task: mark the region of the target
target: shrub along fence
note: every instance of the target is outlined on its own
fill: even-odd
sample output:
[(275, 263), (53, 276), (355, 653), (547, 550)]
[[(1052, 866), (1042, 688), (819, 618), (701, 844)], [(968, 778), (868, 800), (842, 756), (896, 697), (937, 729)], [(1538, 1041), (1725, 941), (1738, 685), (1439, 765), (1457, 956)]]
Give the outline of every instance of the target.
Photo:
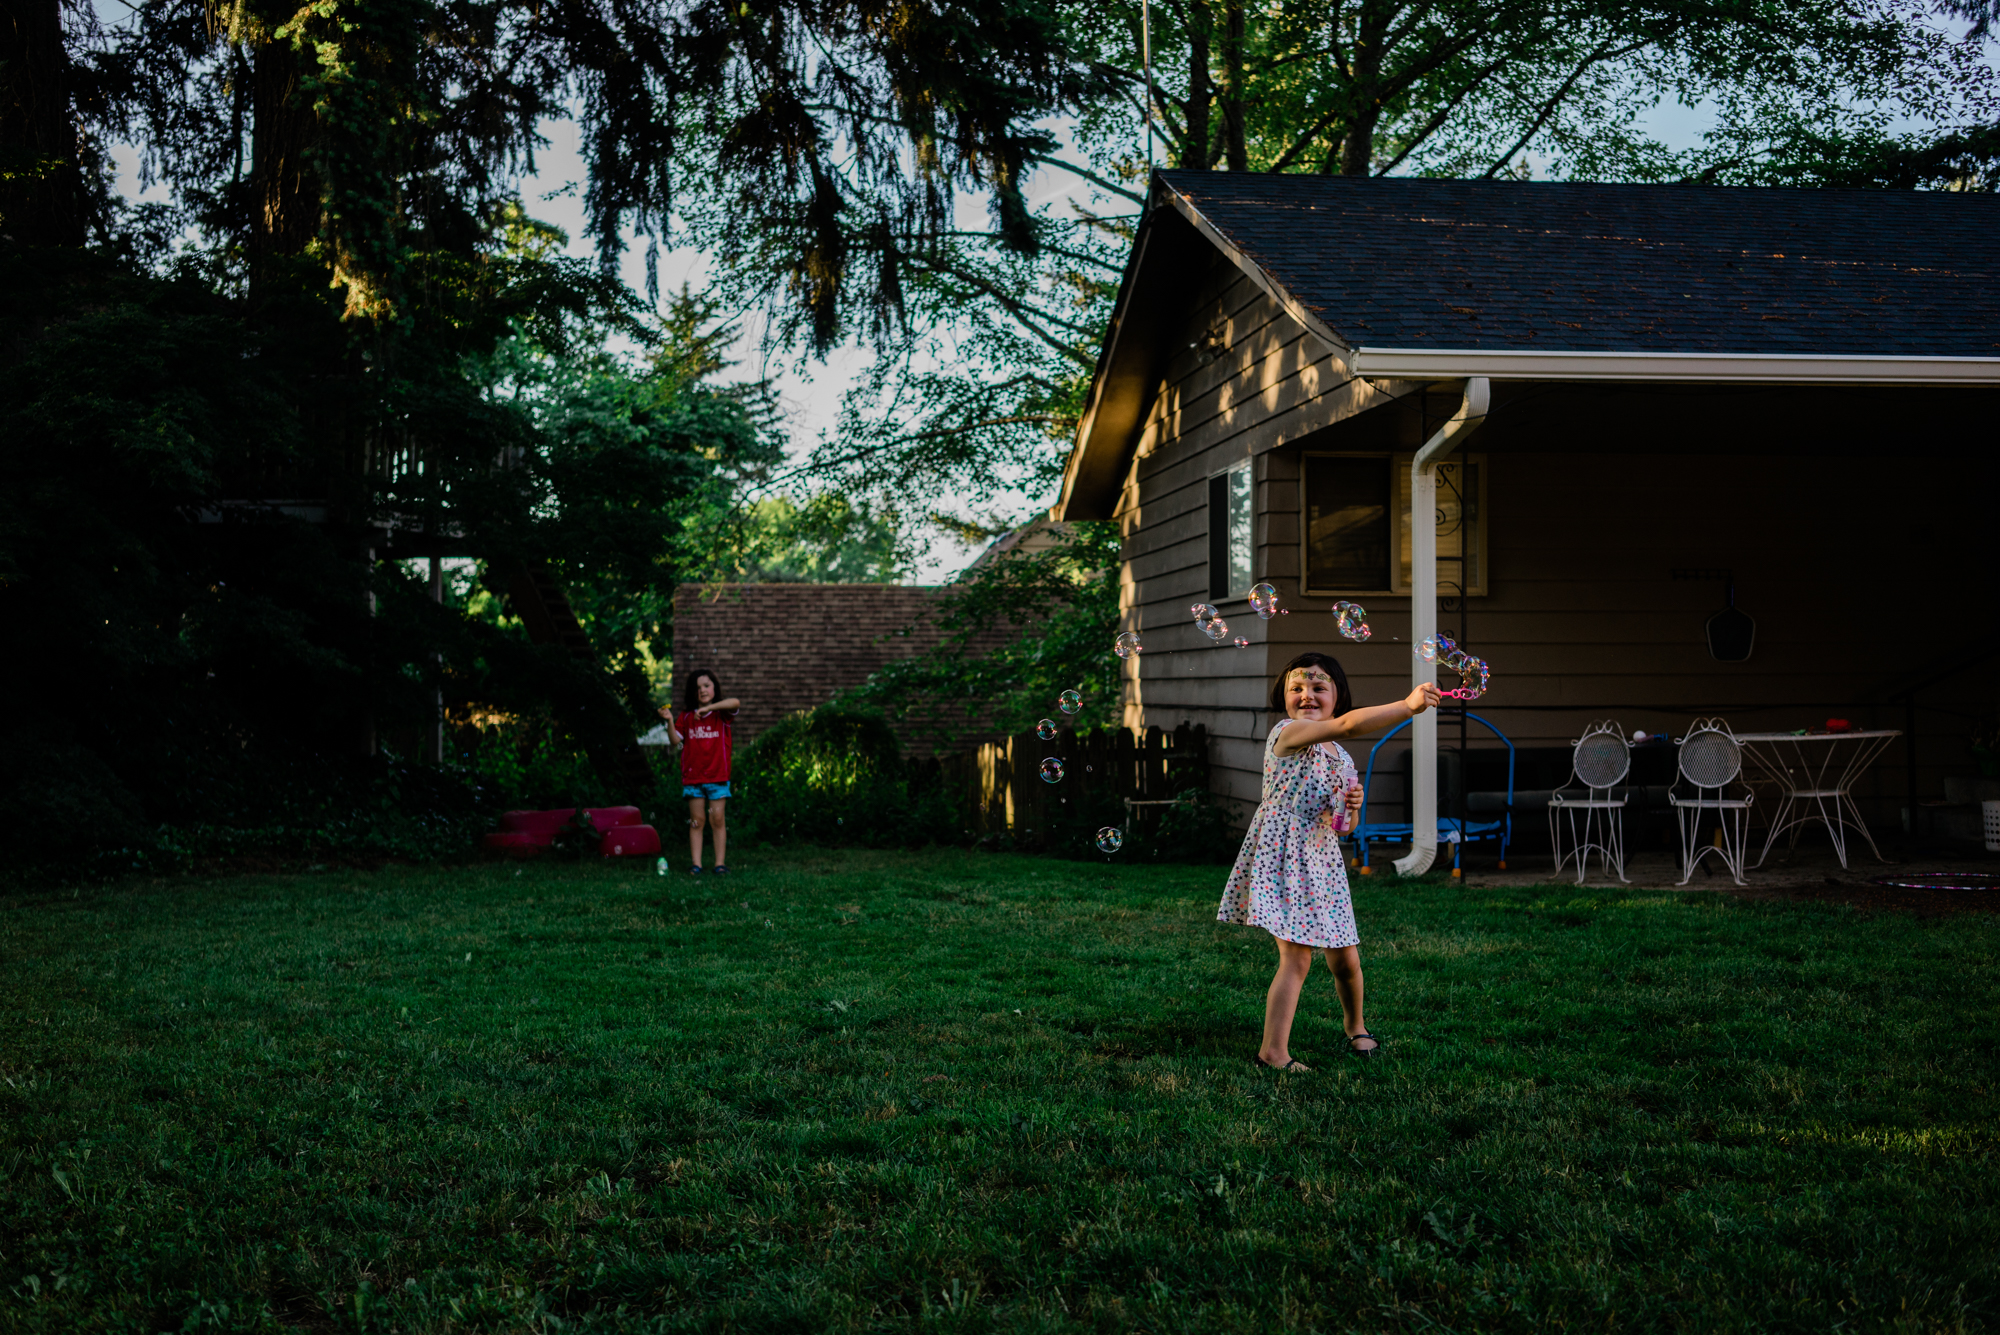
[[(1208, 741), (1205, 728), (1149, 729), (1142, 736), (1119, 730), (1080, 736), (1067, 730), (1048, 742), (1028, 731), (955, 756), (903, 758), (892, 730), (879, 716), (824, 706), (788, 718), (758, 737), (739, 758), (732, 776), (731, 833), (732, 841), (905, 847), (939, 843), (1041, 852), (1070, 857), (1101, 857), (1094, 840), (1099, 829), (1116, 826), (1124, 835), (1121, 861), (1223, 861), (1234, 855), (1237, 841), (1226, 814), (1208, 793)], [(1063, 760), (1062, 779), (1051, 784), (1041, 778), (1041, 763), (1050, 756)]]
[[(1065, 731), (1046, 741), (1033, 732), (1021, 733), (936, 762), (939, 784), (960, 794), (969, 825), (982, 846), (1042, 852), (1065, 857), (1102, 857), (1095, 840), (1102, 828), (1118, 828), (1124, 845), (1115, 856), (1122, 861), (1219, 862), (1233, 858), (1238, 842), (1226, 813), (1210, 794), (1207, 729), (1185, 724), (1170, 733), (1155, 727), (1138, 734), (1122, 729), (1082, 735)], [(1051, 783), (1042, 777), (1042, 763), (1051, 757), (1062, 761), (1061, 779)]]
[[(1079, 806), (1106, 816), (1102, 822), (1130, 832), (1156, 828), (1166, 809), (1195, 792), (1206, 793), (1209, 781), (1208, 738), (1204, 727), (1184, 725), (1170, 733), (1154, 726), (1137, 735), (1124, 729), (1084, 734), (1062, 731), (1046, 742), (1031, 730), (986, 744), (969, 753), (936, 760), (940, 782), (963, 795), (971, 828), (980, 836), (1012, 834), (1017, 840), (1080, 813), (1062, 809)], [(1051, 757), (1062, 762), (1062, 777), (1053, 783), (1042, 777), (1042, 763)]]

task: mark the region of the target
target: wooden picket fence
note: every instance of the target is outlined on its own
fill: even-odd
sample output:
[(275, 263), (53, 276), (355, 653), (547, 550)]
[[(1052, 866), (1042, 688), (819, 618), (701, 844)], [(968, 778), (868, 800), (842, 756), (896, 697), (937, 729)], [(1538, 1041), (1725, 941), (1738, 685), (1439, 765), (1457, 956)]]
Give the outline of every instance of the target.
[[(1082, 736), (1064, 730), (1048, 742), (1029, 731), (978, 747), (976, 751), (936, 759), (936, 781), (961, 797), (978, 835), (1041, 830), (1049, 823), (1051, 803), (1082, 786), (1086, 775), (1092, 792), (1106, 792), (1125, 801), (1134, 826), (1150, 825), (1164, 806), (1189, 789), (1206, 790), (1209, 780), (1208, 737), (1205, 727), (1183, 724), (1170, 733), (1151, 726), (1139, 735), (1126, 728)], [(1066, 768), (1063, 784), (1044, 783), (1040, 771), (1043, 759), (1060, 756)]]

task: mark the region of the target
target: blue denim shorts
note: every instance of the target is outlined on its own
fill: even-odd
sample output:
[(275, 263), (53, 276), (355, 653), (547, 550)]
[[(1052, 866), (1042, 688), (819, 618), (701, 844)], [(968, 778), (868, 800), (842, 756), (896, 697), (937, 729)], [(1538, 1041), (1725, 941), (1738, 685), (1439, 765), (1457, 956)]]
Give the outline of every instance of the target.
[(731, 795), (729, 783), (725, 781), (720, 783), (683, 784), (683, 798), (701, 798), (712, 801), (728, 799)]

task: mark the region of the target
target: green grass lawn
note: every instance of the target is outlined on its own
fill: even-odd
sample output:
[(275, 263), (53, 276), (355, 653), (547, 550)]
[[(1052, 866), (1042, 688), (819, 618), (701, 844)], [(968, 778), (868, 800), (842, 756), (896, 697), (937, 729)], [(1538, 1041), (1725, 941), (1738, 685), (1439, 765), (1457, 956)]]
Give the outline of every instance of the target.
[(1999, 919), (1928, 919), (1690, 894), (1359, 883), (1371, 1025), (1390, 1042), (1376, 1062), (1342, 1057), (1331, 977), (1314, 975), (1292, 1048), (1319, 1070), (1285, 1077), (1251, 1066), (1274, 951), (1265, 935), (1212, 922), (1222, 872), (937, 852), (763, 854), (726, 879), (655, 878), (649, 866), (538, 864), (139, 883), (0, 900), (0, 1329), (19, 1331), (331, 1328), (374, 1331), (767, 1330), (1981, 1330), (2000, 1326)]

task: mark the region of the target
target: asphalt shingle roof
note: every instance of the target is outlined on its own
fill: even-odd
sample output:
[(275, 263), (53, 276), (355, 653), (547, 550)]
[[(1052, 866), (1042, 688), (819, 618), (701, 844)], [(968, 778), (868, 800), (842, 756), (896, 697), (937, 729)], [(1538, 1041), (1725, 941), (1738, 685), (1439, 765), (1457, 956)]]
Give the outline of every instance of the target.
[(1331, 177), (1170, 171), (1161, 175), (1202, 217), (1352, 346), (1486, 350), (1789, 353), (1992, 357), (2000, 354), (2000, 196), (1984, 194)]

